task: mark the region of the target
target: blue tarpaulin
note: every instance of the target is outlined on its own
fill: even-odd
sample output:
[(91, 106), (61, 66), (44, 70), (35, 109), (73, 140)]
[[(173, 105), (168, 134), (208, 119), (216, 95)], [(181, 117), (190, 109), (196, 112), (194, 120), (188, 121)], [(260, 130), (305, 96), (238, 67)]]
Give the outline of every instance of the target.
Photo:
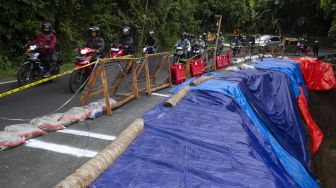
[(304, 125), (301, 119), (300, 113), (296, 102), (296, 98), (293, 93), (289, 78), (286, 74), (277, 71), (265, 70), (248, 69), (224, 75), (227, 81), (228, 80), (238, 81), (241, 90), (248, 101), (277, 140), (288, 152), (305, 165), (306, 168), (309, 169), (310, 163), (310, 157), (306, 147), (306, 139)]
[[(240, 88), (240, 81), (239, 81), (230, 74), (225, 78), (219, 78), (208, 81), (200, 85), (195, 87), (191, 87), (191, 90), (203, 90), (220, 92), (229, 95), (233, 97), (237, 102), (246, 112), (260, 132), (262, 133), (268, 144), (270, 144), (277, 156), (286, 170), (288, 174), (290, 174), (301, 187), (319, 187), (315, 181), (310, 175), (310, 174), (301, 163), (290, 155), (286, 149), (282, 147), (269, 130), (267, 126), (261, 120), (251, 106), (245, 97)], [(174, 93), (181, 88), (189, 84), (191, 80), (188, 81), (179, 86), (179, 88), (174, 88), (170, 91)]]
[(308, 93), (306, 85), (304, 81), (303, 75), (302, 75), (299, 64), (294, 61), (287, 59), (266, 58), (262, 59), (264, 60), (257, 60), (255, 65), (254, 66), (255, 68), (262, 69), (267, 69), (279, 71), (285, 73), (289, 76), (296, 97), (300, 96), (300, 92), (299, 85), (303, 86), (305, 96), (308, 100)]
[[(270, 138), (265, 138), (244, 111), (232, 98), (221, 93), (210, 91), (190, 91), (175, 108), (167, 108), (160, 104), (144, 115), (145, 125), (144, 131), (110, 167), (97, 179), (89, 187), (218, 187), (299, 187), (299, 185), (307, 185), (304, 187), (312, 187), (308, 180), (301, 180), (309, 183), (299, 184), (286, 172), (273, 149), (266, 141)], [(297, 175), (304, 177), (305, 173)], [(294, 169), (294, 173), (299, 172)], [(293, 166), (297, 165), (294, 161)]]

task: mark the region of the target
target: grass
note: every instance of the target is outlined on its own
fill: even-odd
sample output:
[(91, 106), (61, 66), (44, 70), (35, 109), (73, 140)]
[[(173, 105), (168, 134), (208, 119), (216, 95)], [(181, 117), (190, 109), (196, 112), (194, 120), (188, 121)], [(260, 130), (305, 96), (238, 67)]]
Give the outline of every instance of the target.
[(0, 79), (13, 78), (15, 78), (17, 74), (17, 70), (13, 69), (8, 69), (10, 70), (0, 70)]

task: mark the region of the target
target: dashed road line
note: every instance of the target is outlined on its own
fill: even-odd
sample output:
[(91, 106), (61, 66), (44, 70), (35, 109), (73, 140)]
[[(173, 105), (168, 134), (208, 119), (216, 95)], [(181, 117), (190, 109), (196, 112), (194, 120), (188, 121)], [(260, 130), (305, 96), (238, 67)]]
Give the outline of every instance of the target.
[(64, 145), (47, 142), (35, 139), (31, 139), (27, 141), (26, 142), (25, 146), (33, 148), (36, 148), (51, 151), (59, 153), (66, 154), (78, 157), (91, 157), (95, 156), (98, 152), (90, 150), (83, 149), (69, 146), (68, 145)]
[(86, 131), (77, 130), (69, 129), (65, 129), (61, 130), (56, 131), (58, 132), (67, 134), (71, 134), (81, 136), (86, 136), (90, 137), (95, 138), (106, 140), (115, 140), (116, 137), (114, 136), (104, 134), (94, 133)]
[(164, 97), (170, 97), (172, 96), (164, 94), (156, 93), (152, 93), (152, 95)]

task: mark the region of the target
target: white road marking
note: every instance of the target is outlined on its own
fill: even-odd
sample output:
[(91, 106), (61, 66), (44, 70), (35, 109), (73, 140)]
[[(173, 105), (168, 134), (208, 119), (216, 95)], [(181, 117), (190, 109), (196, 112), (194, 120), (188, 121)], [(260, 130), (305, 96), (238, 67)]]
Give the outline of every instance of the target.
[(152, 95), (164, 97), (170, 97), (170, 95), (168, 95), (157, 93), (152, 93)]
[(1, 82), (0, 85), (11, 83), (17, 82), (17, 80), (13, 80), (11, 81)]
[(57, 132), (68, 134), (71, 134), (81, 136), (86, 136), (90, 137), (95, 138), (106, 140), (115, 140), (116, 137), (114, 136), (102, 134), (89, 132), (85, 131), (69, 129), (64, 129), (62, 130), (58, 130)]
[(98, 152), (89, 150), (83, 149), (78, 148), (65, 145), (51, 143), (38, 140), (34, 139), (29, 139), (31, 140), (26, 141), (25, 147), (26, 146), (34, 148), (42, 149), (59, 153), (73, 155), (71, 156), (82, 157), (91, 157), (95, 156)]

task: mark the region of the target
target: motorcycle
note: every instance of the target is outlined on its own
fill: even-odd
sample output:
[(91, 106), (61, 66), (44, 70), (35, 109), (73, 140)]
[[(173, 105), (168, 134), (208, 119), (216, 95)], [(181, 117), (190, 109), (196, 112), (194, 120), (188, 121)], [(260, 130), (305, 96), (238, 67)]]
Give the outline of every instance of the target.
[(204, 52), (205, 51), (203, 47), (203, 46), (195, 44), (193, 47), (193, 56), (201, 57), (201, 56)]
[(174, 60), (175, 62), (179, 62), (179, 59), (185, 59), (183, 49), (181, 46), (177, 46), (175, 47)]
[(113, 44), (112, 48), (110, 50), (110, 56), (111, 58), (116, 57), (125, 56), (125, 50), (124, 46), (123, 48), (121, 44)]
[(231, 42), (231, 47), (233, 54), (234, 58), (235, 57), (240, 53), (241, 47), (239, 46), (240, 45), (234, 42), (232, 44)]
[[(78, 91), (88, 78), (91, 74), (93, 70), (95, 65), (94, 64), (90, 66), (89, 66), (73, 71), (70, 76), (69, 82), (69, 86), (70, 90), (74, 93)], [(88, 64), (92, 62), (93, 58), (92, 56), (95, 52), (96, 54), (96, 50), (89, 48), (79, 48), (78, 51), (79, 53), (77, 57), (76, 56), (76, 61), (75, 68), (81, 67)]]
[[(36, 45), (30, 45), (26, 50), (25, 54), (24, 55), (24, 62), (20, 67), (18, 71), (17, 77), (18, 83), (21, 86), (25, 85), (43, 78), (43, 76), (47, 71), (47, 69), (45, 65), (41, 62), (39, 50), (43, 48), (43, 47)], [(51, 60), (50, 67), (50, 76), (55, 75), (60, 73), (60, 52), (56, 52), (58, 53), (54, 54)]]
[(152, 46), (145, 46), (143, 49), (143, 55), (146, 54), (152, 54), (156, 53), (157, 50), (155, 50), (157, 49)]
[(307, 55), (312, 52), (312, 48), (311, 50), (310, 46), (308, 46), (304, 43), (307, 43), (303, 41), (300, 42), (299, 41), (297, 45), (300, 50), (299, 55), (303, 54), (306, 55)]

